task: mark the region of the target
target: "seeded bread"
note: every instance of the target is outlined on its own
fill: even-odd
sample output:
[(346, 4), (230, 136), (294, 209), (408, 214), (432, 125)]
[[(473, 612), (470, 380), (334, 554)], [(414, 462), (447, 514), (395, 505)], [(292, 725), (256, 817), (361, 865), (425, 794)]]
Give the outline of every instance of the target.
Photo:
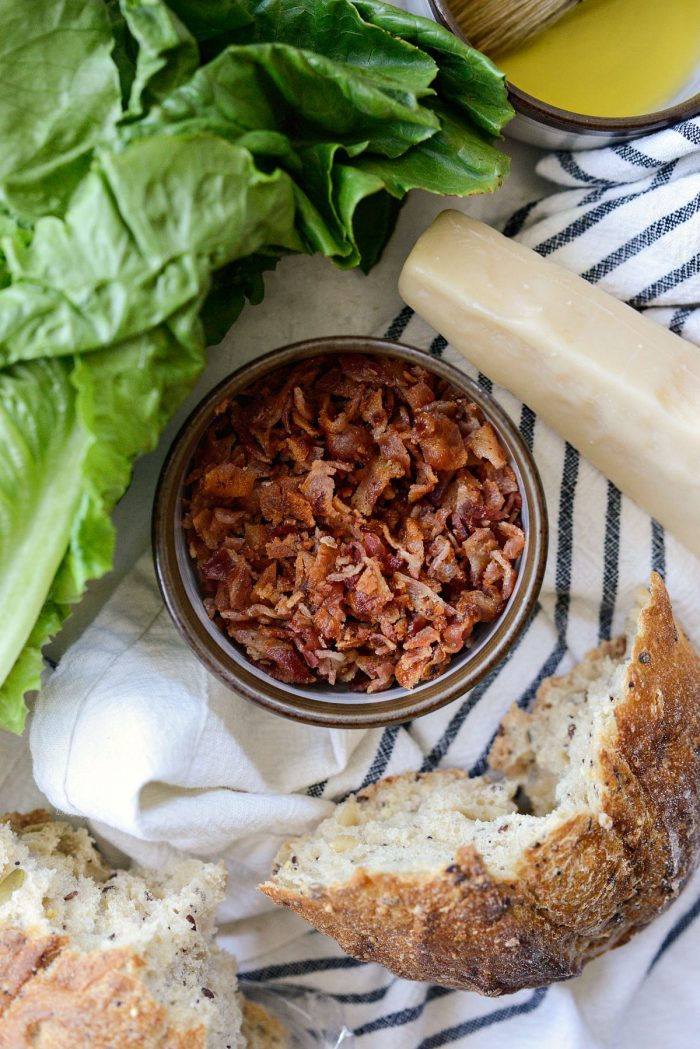
[(676, 899), (700, 857), (700, 660), (674, 620), (668, 595), (660, 576), (654, 575), (637, 608), (628, 638), (602, 644), (567, 675), (543, 682), (531, 713), (515, 708), (506, 716), (490, 752), (488, 773), (475, 779), (456, 769), (389, 777), (349, 798), (313, 833), (285, 845), (277, 858), (274, 875), (260, 889), (276, 902), (292, 908), (357, 958), (379, 962), (402, 977), (498, 995), (573, 977), (591, 959), (628, 939)]
[(224, 866), (186, 860), (161, 871), (112, 871), (105, 863), (86, 831), (52, 820), (46, 812), (38, 811), (25, 815), (12, 814), (0, 820), (0, 1049), (209, 1049), (243, 1049), (240, 1000), (236, 990), (236, 961), (214, 945), (215, 911), (225, 891)]

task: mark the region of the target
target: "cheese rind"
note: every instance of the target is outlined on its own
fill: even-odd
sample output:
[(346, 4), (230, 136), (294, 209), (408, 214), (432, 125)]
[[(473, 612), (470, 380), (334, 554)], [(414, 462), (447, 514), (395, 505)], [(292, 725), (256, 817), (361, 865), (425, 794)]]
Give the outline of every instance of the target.
[(700, 349), (657, 325), (589, 283), (485, 225), (457, 211), (445, 211), (420, 238), (404, 264), (398, 287), (404, 300), (480, 370), (524, 401), (630, 497), (700, 556)]

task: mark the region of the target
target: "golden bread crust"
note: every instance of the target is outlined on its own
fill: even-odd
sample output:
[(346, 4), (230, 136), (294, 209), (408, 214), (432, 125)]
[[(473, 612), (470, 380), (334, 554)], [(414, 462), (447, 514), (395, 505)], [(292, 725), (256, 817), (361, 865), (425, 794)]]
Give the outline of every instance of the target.
[[(611, 730), (599, 753), (603, 786), (600, 818), (584, 813), (572, 816), (527, 850), (513, 880), (491, 877), (473, 845), (462, 848), (451, 866), (438, 875), (397, 875), (357, 870), (351, 879), (328, 890), (302, 896), (269, 880), (260, 889), (276, 902), (292, 908), (357, 958), (381, 963), (402, 977), (497, 995), (576, 976), (587, 961), (620, 944), (653, 919), (677, 896), (700, 859), (700, 660), (674, 620), (668, 595), (659, 575), (652, 576), (650, 603), (643, 609)], [(588, 660), (620, 654), (619, 642), (605, 642)], [(494, 765), (506, 763), (499, 738), (494, 744)], [(544, 702), (551, 683), (544, 682), (536, 703)], [(381, 783), (362, 792), (374, 795)]]
[(41, 970), (47, 967), (55, 958), (65, 943), (65, 940), (52, 935), (29, 938), (21, 929), (0, 929), (0, 1018), (26, 983)]
[[(203, 1025), (187, 1030), (177, 1030), (167, 1022), (166, 1009), (155, 1001), (140, 978), (141, 959), (122, 948), (79, 955), (53, 938), (47, 949), (46, 940), (34, 940), (18, 930), (5, 930), (0, 941), (0, 960), (12, 944), (20, 946), (25, 962), (12, 990), (8, 979), (9, 996), (4, 996), (6, 1004), (0, 1025), (0, 1049), (152, 1049), (206, 1049), (206, 1035)], [(26, 972), (33, 951), (35, 961), (28, 976)]]

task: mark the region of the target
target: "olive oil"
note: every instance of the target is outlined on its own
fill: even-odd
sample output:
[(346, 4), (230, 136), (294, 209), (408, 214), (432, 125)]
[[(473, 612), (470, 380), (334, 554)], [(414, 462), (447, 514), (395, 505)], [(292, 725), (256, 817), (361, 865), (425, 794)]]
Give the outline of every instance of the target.
[(494, 56), (512, 84), (536, 98), (559, 108), (596, 117), (624, 117), (651, 113), (700, 91), (700, 0), (583, 0), (572, 11), (517, 50)]

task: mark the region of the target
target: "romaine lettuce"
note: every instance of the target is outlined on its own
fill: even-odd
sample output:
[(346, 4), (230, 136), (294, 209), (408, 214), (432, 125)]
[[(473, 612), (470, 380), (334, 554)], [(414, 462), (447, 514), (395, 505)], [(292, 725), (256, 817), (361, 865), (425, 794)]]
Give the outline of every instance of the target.
[(92, 152), (107, 130), (121, 117), (119, 77), (111, 55), (114, 44), (110, 23), (104, 6), (91, 0), (32, 0), (31, 7), (20, 0), (0, 0), (0, 202), (27, 218), (61, 213), (72, 193), (89, 168)]

